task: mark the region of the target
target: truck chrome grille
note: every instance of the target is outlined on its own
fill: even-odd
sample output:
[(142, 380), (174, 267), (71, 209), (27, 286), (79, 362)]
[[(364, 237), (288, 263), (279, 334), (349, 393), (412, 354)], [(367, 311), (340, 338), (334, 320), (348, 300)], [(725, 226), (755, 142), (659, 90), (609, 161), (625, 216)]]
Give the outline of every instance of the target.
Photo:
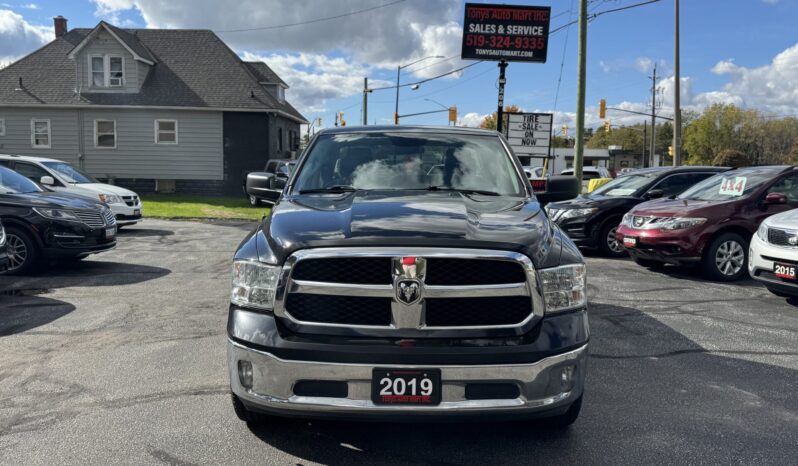
[(123, 201), (124, 201), (127, 206), (132, 207), (138, 205), (139, 201), (138, 196), (122, 196)]
[(301, 333), (407, 337), (422, 336), (430, 331), (453, 336), (479, 335), (516, 334), (542, 316), (544, 307), (539, 291), (536, 273), (530, 259), (522, 254), (513, 252), (463, 249), (415, 248), (323, 248), (298, 251), (291, 256), (284, 267), (275, 302), (275, 314), (284, 320), (291, 330)]
[(347, 296), (329, 296), (309, 294), (293, 293), (288, 296), (285, 306), (288, 312), (299, 321), (307, 322), (375, 326), (389, 326), (391, 322), (391, 302), (390, 298)]

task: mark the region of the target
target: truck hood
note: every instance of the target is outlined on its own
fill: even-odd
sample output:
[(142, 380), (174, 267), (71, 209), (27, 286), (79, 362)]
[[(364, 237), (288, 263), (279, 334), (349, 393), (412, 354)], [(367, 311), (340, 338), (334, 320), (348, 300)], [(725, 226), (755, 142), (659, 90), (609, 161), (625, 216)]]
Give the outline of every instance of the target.
[(304, 248), (354, 246), (407, 246), (450, 247), (513, 250), (528, 255), (539, 268), (551, 261), (558, 262), (561, 243), (535, 199), (513, 198), (463, 194), (454, 192), (382, 191), (360, 191), (339, 195), (309, 195), (284, 197), (274, 208), (272, 214), (264, 219), (257, 248), (260, 259), (267, 262), (280, 263), (294, 251)]
[(37, 193), (15, 194), (8, 194), (0, 195), (0, 205), (12, 206), (29, 207), (58, 208), (83, 209), (99, 209), (102, 204), (93, 201), (84, 197), (62, 192), (35, 192)]
[(733, 201), (727, 201), (723, 202), (680, 199), (658, 199), (638, 204), (630, 213), (637, 216), (676, 217), (684, 217), (701, 216), (709, 218), (718, 216), (721, 211), (725, 212), (722, 206), (735, 202)]

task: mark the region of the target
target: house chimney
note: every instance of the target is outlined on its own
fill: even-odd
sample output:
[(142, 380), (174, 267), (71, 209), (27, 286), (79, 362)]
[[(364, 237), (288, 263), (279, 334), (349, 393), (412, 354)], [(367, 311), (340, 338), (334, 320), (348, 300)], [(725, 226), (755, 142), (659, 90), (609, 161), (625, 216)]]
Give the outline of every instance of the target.
[(67, 19), (60, 15), (53, 18), (54, 23), (54, 27), (55, 37), (60, 37), (64, 35), (67, 31)]

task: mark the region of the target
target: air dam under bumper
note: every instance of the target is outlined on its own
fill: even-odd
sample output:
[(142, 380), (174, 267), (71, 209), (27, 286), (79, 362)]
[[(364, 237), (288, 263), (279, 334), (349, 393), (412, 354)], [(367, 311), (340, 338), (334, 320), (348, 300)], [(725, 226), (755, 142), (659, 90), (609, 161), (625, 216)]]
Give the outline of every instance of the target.
[[(587, 355), (587, 345), (528, 364), (433, 366), (417, 365), (359, 364), (283, 360), (267, 352), (256, 350), (228, 340), (228, 363), (232, 391), (249, 409), (276, 414), (314, 417), (339, 416), (359, 417), (373, 415), (380, 417), (431, 417), (492, 414), (531, 417), (543, 417), (561, 414), (583, 393)], [(372, 371), (375, 367), (416, 369), (431, 368), (441, 369), (442, 401), (438, 406), (407, 406), (375, 405), (371, 400), (371, 387)], [(519, 397), (507, 399), (465, 399), (465, 384), (496, 383), (515, 384), (520, 392)], [(346, 382), (348, 390), (345, 398), (302, 396), (294, 394), (294, 385), (300, 381), (331, 381)], [(238, 372), (238, 361), (249, 361), (252, 365), (252, 388), (242, 387)]]

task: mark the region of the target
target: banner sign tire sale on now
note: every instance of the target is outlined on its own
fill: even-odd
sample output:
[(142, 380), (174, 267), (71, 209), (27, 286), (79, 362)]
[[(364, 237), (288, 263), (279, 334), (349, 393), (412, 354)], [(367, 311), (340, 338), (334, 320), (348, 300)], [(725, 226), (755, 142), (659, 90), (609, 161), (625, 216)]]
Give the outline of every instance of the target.
[(551, 137), (553, 118), (553, 113), (509, 113), (505, 136), (514, 152), (525, 166), (530, 164), (526, 158), (547, 158), (550, 154)]
[(461, 57), (465, 59), (516, 61), (545, 63), (547, 56), (550, 14), (550, 7), (482, 4), (466, 3), (465, 10), (463, 41)]

